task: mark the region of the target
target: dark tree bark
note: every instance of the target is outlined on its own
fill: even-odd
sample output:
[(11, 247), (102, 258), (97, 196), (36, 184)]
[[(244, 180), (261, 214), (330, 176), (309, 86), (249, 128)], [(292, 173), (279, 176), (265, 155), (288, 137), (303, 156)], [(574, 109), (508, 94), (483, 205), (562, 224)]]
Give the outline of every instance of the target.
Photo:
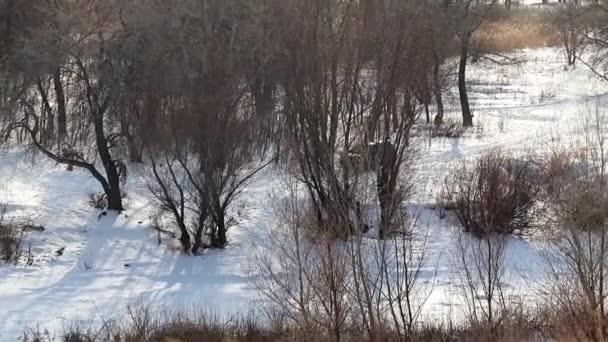
[(198, 251), (202, 246), (202, 242), (203, 233), (206, 229), (206, 225), (208, 220), (208, 209), (209, 207), (207, 203), (206, 198), (202, 197), (198, 199), (201, 201), (198, 206), (200, 211), (197, 213), (198, 217), (198, 222), (196, 231), (194, 239), (194, 243), (192, 247), (192, 253), (196, 255)]
[(226, 231), (227, 229), (225, 221), (225, 209), (223, 209), (219, 202), (214, 206), (216, 207), (215, 212), (214, 219), (216, 226), (217, 231), (216, 236), (215, 247), (221, 248), (224, 247), (227, 243)]
[[(86, 101), (87, 101), (94, 128), (95, 140), (97, 151), (106, 173), (107, 182), (104, 191), (107, 197), (108, 210), (122, 211), (123, 209), (121, 192), (120, 187), (121, 176), (125, 177), (127, 175), (121, 173), (126, 172), (125, 168), (119, 171), (120, 166), (118, 161), (113, 159), (110, 150), (110, 144), (114, 142), (109, 140), (105, 133), (104, 120), (109, 108), (111, 101), (111, 95), (105, 95), (105, 99), (101, 100), (100, 95), (102, 93), (101, 89), (108, 89), (102, 81), (98, 81), (94, 86), (89, 75), (87, 69), (81, 60), (76, 60), (82, 79), (83, 85), (86, 89)], [(119, 137), (114, 134), (114, 138)]]
[(468, 35), (461, 41), (460, 62), (459, 60), (458, 83), (459, 95), (461, 106), (463, 122), (463, 127), (473, 127), (473, 116), (471, 112), (468, 96), (466, 84), (466, 71), (468, 59), (470, 37), (469, 39)]
[(397, 164), (397, 157), (395, 147), (389, 142), (383, 142), (379, 168), (377, 174), (377, 190), (379, 202), (381, 210), (381, 218), (379, 233), (379, 238), (384, 239), (390, 231), (394, 215), (398, 205), (396, 202), (396, 187), (397, 175), (399, 168)]
[(110, 210), (122, 211), (123, 209), (120, 187), (120, 175), (116, 161), (112, 159), (109, 149), (108, 141), (105, 135), (104, 123), (103, 122), (105, 107), (103, 105), (96, 109), (96, 113), (94, 113), (94, 120), (95, 135), (97, 150), (103, 165), (106, 172), (108, 186), (104, 190), (107, 196), (108, 208)]
[(434, 125), (439, 125), (443, 124), (444, 111), (444, 107), (443, 102), (442, 95), (441, 91), (436, 94), (435, 100), (436, 98), (437, 112), (434, 121)]
[(43, 144), (48, 144), (52, 139), (54, 135), (54, 115), (52, 107), (50, 104), (47, 91), (43, 85), (42, 80), (39, 79), (35, 82), (42, 101), (44, 109), (43, 113), (43, 117), (41, 121), (41, 130), (40, 128), (41, 142)]
[(57, 104), (57, 134), (58, 144), (60, 148), (64, 142), (64, 141), (67, 136), (67, 125), (66, 104), (64, 91), (63, 84), (61, 78), (61, 68), (57, 68), (53, 75), (53, 81)]
[[(110, 190), (110, 185), (106, 179), (97, 169), (92, 163), (89, 163), (80, 159), (69, 158), (58, 155), (52, 152), (40, 144), (38, 139), (36, 130), (32, 129), (25, 123), (19, 123), (12, 125), (11, 130), (24, 129), (29, 135), (33, 146), (46, 156), (58, 163), (85, 169), (98, 181), (107, 195)], [(122, 205), (120, 205), (121, 210), (122, 210)]]

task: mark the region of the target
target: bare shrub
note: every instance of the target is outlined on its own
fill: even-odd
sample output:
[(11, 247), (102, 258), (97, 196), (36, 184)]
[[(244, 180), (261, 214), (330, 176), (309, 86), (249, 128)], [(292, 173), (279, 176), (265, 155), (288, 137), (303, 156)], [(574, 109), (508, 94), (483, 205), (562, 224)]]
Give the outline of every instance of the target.
[(505, 271), (505, 252), (507, 241), (505, 235), (495, 234), (478, 238), (461, 233), (457, 240), (456, 255), (458, 262), (459, 273), (462, 286), (462, 295), (465, 301), (465, 308), (469, 321), (473, 324), (480, 324), (485, 323), (491, 326), (496, 324), (497, 320), (506, 310), (505, 294), (503, 292), (502, 281)]
[(469, 164), (465, 163), (453, 169), (445, 181), (438, 201), (446, 208), (453, 208), (460, 224), (465, 230), (473, 233), (478, 236), (485, 236), (491, 233), (509, 234), (528, 228), (531, 223), (531, 213), (537, 200), (537, 195), (541, 188), (539, 180), (533, 171), (534, 166), (531, 162), (517, 163), (511, 158), (498, 152), (492, 152), (481, 156), (477, 162)]
[[(380, 242), (372, 251), (376, 254), (384, 278), (383, 283), (377, 284), (370, 280), (369, 283), (381, 288), (386, 288), (380, 299), (387, 303), (386, 308), (382, 308), (379, 317), (383, 317), (388, 323), (391, 330), (398, 336), (399, 340), (412, 340), (418, 333), (422, 309), (427, 300), (432, 293), (435, 279), (431, 278), (423, 279), (422, 269), (432, 270), (434, 266), (427, 263), (427, 244), (428, 232), (418, 229), (417, 218), (402, 209), (398, 216), (398, 227), (386, 241)], [(383, 314), (382, 312), (390, 312), (390, 314)]]
[[(555, 336), (556, 340), (564, 341), (569, 339), (563, 339), (564, 336), (553, 332), (547, 325), (547, 319), (543, 308), (538, 309), (519, 306), (507, 307), (496, 320), (492, 325), (485, 322), (468, 322), (463, 326), (450, 329), (444, 327), (444, 331), (450, 334), (450, 336), (457, 336), (459, 341), (476, 341), (480, 342), (493, 341), (511, 342), (516, 341), (531, 341), (542, 340), (546, 336)], [(433, 341), (446, 341), (444, 340), (436, 339)]]
[[(602, 232), (608, 223), (608, 198), (604, 191), (606, 180), (605, 169), (607, 162), (604, 133), (606, 129), (605, 124), (605, 116), (597, 107), (595, 113), (588, 113), (577, 141), (571, 147), (557, 147), (552, 150), (545, 167), (545, 176), (547, 184), (547, 194), (546, 199), (549, 215), (548, 224), (559, 231), (596, 232)], [(553, 229), (552, 233), (559, 233)]]
[(102, 210), (106, 208), (107, 206), (107, 197), (105, 193), (99, 192), (92, 192), (94, 193), (89, 193), (88, 198), (88, 203), (91, 207)]
[[(548, 331), (558, 336), (568, 336), (569, 340), (578, 341), (603, 341), (604, 332), (602, 331), (602, 327), (605, 323), (603, 318), (599, 316), (598, 307), (593, 307), (598, 303), (595, 301), (588, 301), (589, 292), (585, 293), (585, 289), (581, 285), (580, 281), (573, 281), (573, 279), (581, 279), (579, 276), (573, 273), (569, 265), (556, 262), (558, 258), (550, 264), (550, 282), (548, 282), (543, 295), (544, 305), (547, 309), (546, 324), (551, 327)], [(588, 276), (583, 278), (589, 280)]]
[(228, 214), (229, 207), (247, 184), (257, 173), (271, 163), (267, 162), (259, 166), (249, 168), (253, 164), (250, 156), (246, 158), (236, 155), (244, 152), (237, 153), (235, 148), (219, 157), (220, 149), (212, 153), (217, 157), (224, 160), (221, 166), (209, 166), (211, 161), (201, 162), (199, 156), (192, 155), (187, 151), (174, 151), (155, 153), (149, 152), (150, 169), (149, 169), (150, 179), (147, 184), (148, 189), (155, 199), (162, 213), (167, 213), (172, 217), (179, 230), (179, 239), (186, 253), (197, 253), (200, 248), (223, 248), (227, 243), (227, 231), (236, 224), (236, 220)]
[(27, 342), (81, 342), (114, 341), (144, 342), (155, 341), (161, 342), (214, 341), (280, 341), (284, 339), (285, 333), (279, 325), (274, 325), (272, 330), (267, 329), (254, 318), (245, 316), (223, 317), (199, 310), (168, 311), (164, 310), (155, 310), (148, 306), (128, 306), (126, 315), (120, 319), (95, 317), (89, 321), (64, 325), (63, 331), (52, 334), (40, 326), (26, 328), (22, 335), (21, 340)]
[(3, 204), (0, 208), (0, 260), (5, 263), (17, 263), (25, 258), (27, 264), (31, 264), (33, 261), (30, 247), (26, 250), (24, 247), (24, 242), (25, 226), (17, 224), (6, 217), (7, 204)]
[(269, 236), (268, 248), (257, 254), (254, 269), (257, 289), (271, 304), (273, 311), (281, 312), (290, 323), (297, 325), (311, 332), (322, 331), (338, 336), (344, 332), (347, 308), (343, 305), (347, 267), (345, 263), (345, 255), (337, 251), (332, 239), (327, 238), (328, 231), (314, 228), (314, 215), (310, 216), (310, 209), (303, 205), (297, 184), (293, 181), (288, 183), (290, 196), (277, 210), (280, 224), (276, 232)]
[(23, 246), (23, 237), (24, 233), (23, 230), (16, 226), (10, 224), (2, 223), (0, 226), (0, 257), (3, 262), (8, 263), (16, 263), (20, 260), (24, 253)]
[(608, 220), (608, 198), (602, 188), (601, 180), (592, 178), (591, 179), (577, 180), (567, 186), (561, 188), (558, 199), (554, 199), (554, 205), (558, 206), (560, 212), (555, 212), (562, 225), (574, 229), (582, 231), (595, 231), (604, 229)]
[(545, 166), (546, 180), (548, 182), (554, 182), (557, 187), (561, 181), (562, 183), (565, 179), (568, 181), (577, 176), (572, 173), (574, 164), (573, 156), (571, 152), (563, 149), (554, 149), (550, 154)]
[[(83, 323), (67, 325), (55, 335), (47, 331), (41, 326), (26, 328), (20, 340), (26, 342), (91, 342), (96, 341), (157, 342), (187, 342), (210, 341), (214, 342), (237, 341), (249, 342), (276, 341), (338, 341), (324, 332), (306, 331), (305, 327), (285, 324), (279, 320), (264, 324), (253, 316), (244, 316), (223, 317), (198, 310), (191, 310), (170, 312), (157, 310), (144, 306), (129, 309), (127, 315), (122, 320), (106, 319), (97, 324)], [(443, 324), (430, 324), (418, 325), (411, 335), (399, 336), (390, 326), (372, 339), (366, 337), (361, 326), (354, 325), (349, 327), (348, 334), (339, 341), (413, 341), (424, 342), (471, 341), (476, 342), (499, 341), (533, 341), (551, 338), (562, 341), (578, 336), (564, 329), (569, 325), (564, 316), (555, 316), (547, 315), (545, 310), (522, 310), (511, 310), (500, 323), (493, 328), (483, 324), (457, 324), (450, 322)]]
[(257, 252), (252, 268), (254, 282), (261, 295), (269, 301), (269, 312), (282, 314), (288, 323), (309, 332), (335, 341), (349, 338), (374, 340), (388, 336), (401, 340), (410, 338), (416, 330), (422, 307), (433, 288), (422, 283), (422, 270), (426, 265), (426, 235), (414, 230), (416, 221), (403, 207), (393, 216), (392, 229), (383, 239), (367, 239), (360, 233), (351, 235), (347, 240), (336, 240), (328, 230), (318, 228), (315, 213), (307, 204), (306, 190), (301, 189), (297, 181), (292, 180), (287, 183), (288, 198), (277, 209), (279, 227), (268, 236), (266, 245)]
[(606, 321), (608, 277), (608, 216), (606, 212), (608, 208), (608, 197), (606, 193), (606, 167), (608, 163), (608, 155), (606, 143), (606, 114), (599, 110), (599, 101), (594, 109), (586, 113), (581, 130), (576, 136), (577, 140), (570, 149), (566, 149), (562, 163), (557, 163), (559, 172), (560, 177), (554, 181), (553, 187), (547, 198), (547, 231), (552, 242), (548, 262), (549, 276), (554, 279), (553, 286), (548, 293), (548, 302), (573, 319), (572, 326), (575, 331), (584, 335), (587, 340), (604, 341), (608, 325)]
[(576, 1), (568, 1), (558, 8), (554, 21), (554, 24), (559, 34), (559, 38), (566, 56), (568, 65), (574, 65), (579, 58), (585, 46), (588, 32), (589, 17), (588, 13), (590, 12), (587, 8)]
[(461, 124), (457, 120), (449, 119), (443, 119), (441, 123), (434, 125), (432, 129), (432, 137), (457, 138), (461, 136), (464, 130)]

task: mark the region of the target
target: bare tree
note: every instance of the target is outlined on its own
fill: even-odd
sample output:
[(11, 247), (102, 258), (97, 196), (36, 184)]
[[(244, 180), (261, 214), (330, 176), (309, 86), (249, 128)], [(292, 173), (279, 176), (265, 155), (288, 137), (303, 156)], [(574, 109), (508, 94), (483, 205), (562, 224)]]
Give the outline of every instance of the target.
[(291, 154), (298, 166), (300, 179), (306, 186), (321, 225), (346, 228), (347, 232), (335, 232), (340, 235), (352, 233), (356, 227), (347, 214), (356, 211), (356, 199), (353, 191), (356, 187), (358, 170), (364, 165), (377, 173), (377, 194), (383, 213), (381, 235), (391, 224), (391, 218), (399, 200), (397, 186), (409, 145), (410, 131), (424, 106), (415, 97), (423, 93), (415, 86), (426, 87), (419, 80), (429, 80), (419, 73), (431, 73), (425, 61), (405, 48), (422, 42), (423, 30), (418, 31), (414, 20), (403, 20), (404, 16), (414, 19), (420, 11), (415, 2), (393, 3), (373, 15), (383, 19), (373, 26), (369, 24), (365, 10), (358, 1), (337, 2), (333, 1), (315, 4), (299, 1), (291, 1), (277, 6), (280, 10), (278, 17), (285, 18), (280, 31), (284, 33), (283, 41), (285, 53), (281, 60), (284, 72), (281, 87), (285, 91), (282, 105), (291, 144)]
[[(86, 25), (79, 26), (74, 24), (73, 19), (86, 13), (83, 6), (71, 5), (64, 7), (51, 7), (50, 10), (69, 13), (72, 17), (54, 24), (67, 26), (60, 28), (72, 34), (63, 35), (58, 42), (54, 32), (42, 31), (26, 40), (27, 48), (22, 52), (38, 63), (32, 68), (24, 69), (25, 79), (31, 81), (23, 83), (24, 90), (21, 94), (19, 115), (9, 116), (7, 122), (8, 132), (23, 131), (27, 133), (31, 145), (44, 155), (59, 163), (86, 169), (100, 183), (107, 197), (108, 209), (121, 211), (123, 207), (120, 183), (127, 177), (126, 166), (113, 152), (120, 142), (121, 136), (112, 131), (112, 125), (108, 117), (115, 95), (121, 90), (111, 84), (117, 80), (114, 65), (116, 61), (113, 46), (116, 42), (108, 25), (111, 23), (112, 11), (102, 8), (93, 8)], [(69, 61), (71, 76), (77, 85), (75, 91), (62, 95), (69, 96), (74, 103), (73, 132), (74, 140), (87, 149), (92, 145), (95, 149), (89, 153), (71, 148), (63, 148), (55, 152), (48, 134), (54, 135), (54, 116), (49, 97), (50, 81), (39, 73), (47, 68), (46, 60), (50, 57), (50, 66), (49, 73), (55, 72), (57, 67), (56, 58), (51, 57), (59, 55)], [(99, 158), (105, 172), (104, 176), (96, 167), (95, 162)], [(37, 96), (32, 93), (31, 88), (35, 89), (40, 97), (40, 107)]]
[[(589, 56), (582, 56), (578, 55), (578, 60), (591, 70), (597, 76), (608, 81), (605, 70), (607, 66), (606, 59), (608, 56), (605, 51), (608, 44), (608, 28), (606, 19), (608, 15), (608, 7), (603, 3), (593, 3), (587, 8), (582, 8), (575, 5), (566, 3), (566, 13), (568, 13), (568, 8), (572, 8), (573, 15), (572, 18), (574, 38), (568, 45), (569, 49), (575, 47), (576, 43), (584, 39), (579, 36), (583, 32), (585, 41), (593, 48)], [(584, 24), (583, 27), (587, 30), (581, 30), (579, 24)], [(566, 29), (569, 26), (564, 25)], [(568, 33), (568, 29), (564, 32)]]
[[(240, 16), (240, 11), (251, 10), (243, 4), (210, 1), (206, 2), (187, 2), (173, 9), (169, 16), (169, 23), (159, 23), (156, 30), (169, 32), (180, 39), (169, 45), (169, 51), (177, 57), (163, 62), (169, 72), (165, 75), (157, 75), (151, 70), (157, 66), (147, 65), (149, 74), (143, 89), (147, 96), (143, 97), (144, 118), (151, 123), (141, 131), (146, 133), (143, 140), (151, 158), (161, 157), (156, 163), (168, 159), (162, 155), (169, 154), (168, 160), (175, 161), (175, 172), (171, 171), (163, 177), (159, 172), (155, 178), (157, 185), (171, 183), (177, 186), (173, 173), (187, 177), (179, 182), (182, 193), (169, 199), (179, 208), (183, 200), (196, 218), (193, 223), (194, 241), (191, 249), (195, 254), (200, 247), (222, 248), (227, 244), (227, 231), (232, 223), (228, 216), (228, 208), (250, 179), (271, 162), (254, 163), (257, 157), (264, 159), (264, 155), (256, 155), (255, 124), (255, 111), (251, 104), (250, 81), (252, 77), (243, 69), (256, 52), (254, 31), (248, 29), (255, 23)], [(161, 46), (150, 46), (150, 53), (162, 56), (166, 49)], [(177, 222), (184, 222), (183, 214), (169, 208)], [(181, 226), (184, 248), (189, 249), (189, 241)], [(209, 241), (204, 246), (202, 239), (205, 234)], [(164, 202), (168, 198), (160, 192)], [(153, 58), (155, 64), (161, 59)]]
[(589, 9), (580, 5), (574, 1), (568, 1), (561, 6), (557, 11), (555, 19), (555, 25), (558, 30), (566, 56), (567, 62), (569, 66), (573, 66), (580, 57), (584, 47), (586, 38), (588, 34), (588, 30), (587, 26), (590, 22)]
[(449, 23), (450, 29), (458, 40), (459, 46), (458, 87), (463, 120), (463, 126), (468, 127), (473, 126), (473, 115), (470, 108), (466, 80), (466, 72), (469, 59), (473, 55), (472, 46), (472, 39), (475, 32), (479, 29), (486, 19), (489, 12), (498, 0), (483, 1), (475, 0), (446, 0), (445, 5), (444, 12), (446, 16), (444, 20)]

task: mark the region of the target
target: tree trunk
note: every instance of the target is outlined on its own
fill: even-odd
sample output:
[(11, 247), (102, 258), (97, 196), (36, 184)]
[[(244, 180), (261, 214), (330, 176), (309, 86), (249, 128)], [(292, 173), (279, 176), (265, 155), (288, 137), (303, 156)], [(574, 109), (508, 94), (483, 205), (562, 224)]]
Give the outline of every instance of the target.
[(108, 200), (108, 210), (122, 211), (123, 210), (120, 186), (120, 175), (117, 169), (117, 166), (110, 153), (107, 140), (105, 135), (103, 119), (105, 109), (101, 108), (97, 108), (94, 114), (94, 120), (96, 143), (98, 152), (106, 173), (108, 186), (104, 189)]
[(119, 212), (123, 210), (121, 194), (119, 188), (113, 187), (112, 188), (112, 185), (106, 193), (108, 201), (108, 210), (114, 210)]
[(198, 251), (202, 245), (202, 233), (204, 228), (203, 226), (199, 226), (196, 232), (193, 247), (192, 245), (192, 250), (191, 250), (193, 255), (196, 255)]
[(127, 142), (127, 147), (130, 161), (136, 163), (142, 163), (142, 150), (140, 144), (138, 144), (137, 137), (131, 133), (131, 126), (128, 118), (128, 114), (123, 112), (120, 117), (120, 127), (122, 135), (126, 138)]
[(435, 94), (435, 98), (437, 107), (437, 111), (436, 115), (434, 119), (434, 123), (436, 126), (443, 124), (444, 110), (442, 95), (442, 86), (440, 78), (440, 61), (439, 57), (436, 52), (434, 55), (434, 60), (433, 77), (435, 89), (434, 88)]
[(179, 237), (180, 242), (184, 249), (184, 253), (189, 253), (191, 248), (191, 241), (190, 236), (183, 222), (182, 221), (179, 225), (180, 233), (180, 239)]
[(217, 224), (217, 239), (216, 241), (217, 245), (216, 247), (222, 248), (226, 245), (227, 241), (226, 232), (225, 219), (225, 215), (224, 211), (220, 211), (217, 215), (216, 226)]
[(393, 218), (397, 204), (395, 201), (396, 179), (394, 171), (398, 169), (395, 164), (397, 160), (396, 152), (394, 146), (389, 142), (384, 141), (382, 151), (381, 162), (377, 171), (377, 190), (378, 198), (381, 209), (381, 219), (379, 233), (379, 238), (384, 239), (390, 231)]
[(442, 97), (442, 94), (439, 90), (436, 95), (437, 113), (434, 120), (434, 124), (437, 125), (441, 125), (443, 122), (444, 113), (444, 109)]
[(127, 141), (129, 153), (129, 160), (132, 162), (137, 163), (141, 163), (143, 162), (142, 155), (142, 150), (141, 146), (138, 142), (138, 140), (133, 134), (129, 134), (128, 136), (127, 134)]
[(61, 147), (67, 135), (67, 124), (66, 109), (65, 96), (63, 86), (61, 79), (61, 69), (57, 68), (53, 75), (54, 90), (55, 90), (57, 105), (57, 135), (59, 147)]
[(44, 108), (43, 115), (39, 123), (40, 127), (40, 137), (41, 143), (45, 145), (50, 143), (53, 137), (54, 133), (54, 117), (53, 110), (50, 104), (47, 91), (44, 86), (41, 80), (37, 80), (36, 84), (43, 103)]
[[(194, 243), (192, 247), (192, 254), (196, 255), (198, 251), (202, 246), (202, 237), (208, 217), (208, 213), (207, 210), (208, 206), (204, 200), (199, 206), (201, 211), (198, 215), (199, 215), (198, 220), (198, 226), (195, 235), (194, 239)], [(200, 194), (202, 199), (202, 194)]]
[(469, 102), (466, 85), (466, 71), (468, 56), (469, 43), (469, 39), (467, 38), (461, 42), (461, 50), (459, 67), (458, 76), (458, 82), (459, 94), (462, 112), (463, 122), (463, 127), (473, 127), (473, 116), (471, 112)]

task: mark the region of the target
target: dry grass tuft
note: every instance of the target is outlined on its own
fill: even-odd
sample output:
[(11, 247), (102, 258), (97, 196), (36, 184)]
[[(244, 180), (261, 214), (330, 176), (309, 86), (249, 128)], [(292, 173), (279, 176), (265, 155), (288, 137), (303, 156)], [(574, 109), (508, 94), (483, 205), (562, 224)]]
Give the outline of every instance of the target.
[(487, 22), (481, 27), (474, 36), (475, 44), (481, 51), (498, 52), (506, 52), (519, 49), (555, 46), (560, 44), (558, 32), (552, 24), (553, 11), (541, 11), (533, 9), (516, 9), (505, 15), (498, 15)]

